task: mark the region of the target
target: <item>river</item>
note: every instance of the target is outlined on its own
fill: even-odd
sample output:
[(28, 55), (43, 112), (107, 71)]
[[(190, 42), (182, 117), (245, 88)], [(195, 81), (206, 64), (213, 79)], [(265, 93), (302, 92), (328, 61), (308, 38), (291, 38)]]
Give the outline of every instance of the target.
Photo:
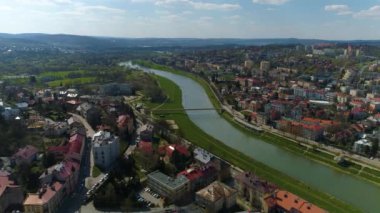
[[(329, 167), (285, 150), (244, 133), (233, 126), (222, 117), (215, 111), (206, 110), (208, 111), (187, 111), (189, 118), (205, 132), (229, 146), (273, 168), (278, 170), (319, 190), (330, 194), (343, 201), (359, 208), (364, 212), (368, 212), (375, 213), (380, 212), (380, 187), (363, 180), (354, 177), (335, 170)], [(179, 75), (153, 69), (142, 68), (148, 72), (152, 72), (156, 74), (169, 79), (176, 83), (182, 89), (182, 101), (184, 108), (212, 108), (213, 106), (206, 93), (202, 87), (192, 79)]]

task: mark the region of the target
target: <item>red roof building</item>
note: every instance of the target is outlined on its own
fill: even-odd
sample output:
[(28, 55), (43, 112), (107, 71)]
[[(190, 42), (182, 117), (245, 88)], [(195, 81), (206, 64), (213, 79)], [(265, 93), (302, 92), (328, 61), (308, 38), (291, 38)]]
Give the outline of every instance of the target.
[(140, 149), (143, 153), (148, 154), (152, 154), (153, 152), (153, 147), (151, 142), (141, 141), (140, 141), (138, 145), (139, 151)]
[(289, 213), (293, 212), (302, 213), (327, 213), (327, 211), (309, 202), (304, 200), (296, 195), (284, 190), (276, 190), (274, 193), (264, 198), (264, 211), (267, 212), (285, 212)]

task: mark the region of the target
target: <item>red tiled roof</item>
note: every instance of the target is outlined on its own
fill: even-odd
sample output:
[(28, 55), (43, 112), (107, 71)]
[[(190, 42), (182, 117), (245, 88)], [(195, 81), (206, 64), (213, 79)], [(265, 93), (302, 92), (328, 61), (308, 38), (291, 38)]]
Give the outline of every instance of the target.
[(127, 124), (128, 119), (129, 119), (131, 118), (127, 115), (120, 115), (117, 120), (117, 126), (120, 128), (122, 128), (126, 126)]
[(13, 186), (14, 182), (8, 179), (10, 178), (7, 176), (0, 176), (0, 198), (4, 192), (5, 191), (7, 187)]
[(84, 136), (83, 136), (79, 134), (76, 134), (70, 137), (68, 152), (69, 153), (76, 153), (80, 154), (81, 152), (82, 147), (84, 140)]
[(144, 152), (149, 154), (153, 152), (153, 147), (151, 142), (141, 141), (140, 141), (138, 145), (139, 149), (143, 151)]
[(203, 176), (203, 172), (199, 169), (192, 168), (185, 170), (177, 174), (179, 175), (183, 175), (191, 181), (191, 182), (196, 180), (202, 177)]
[(264, 199), (267, 204), (270, 208), (275, 208), (276, 206), (286, 210), (288, 212), (296, 212), (296, 211), (300, 213), (324, 213), (328, 212), (324, 210), (315, 205), (308, 202), (299, 197), (298, 196), (287, 191), (281, 190), (277, 190), (276, 192), (269, 196)]
[(175, 150), (182, 154), (182, 155), (189, 156), (190, 156), (190, 154), (186, 147), (182, 145), (172, 144), (174, 145), (170, 145), (166, 147), (166, 154), (170, 157), (171, 157), (174, 150)]
[(77, 162), (72, 161), (68, 160), (70, 161), (64, 161), (60, 170), (59, 171), (58, 175), (60, 178), (61, 179), (66, 179), (70, 176), (71, 176), (74, 171), (78, 171), (80, 166)]
[(52, 146), (47, 148), (48, 152), (60, 153), (63, 154), (67, 153), (68, 149), (68, 148), (67, 144), (66, 146)]

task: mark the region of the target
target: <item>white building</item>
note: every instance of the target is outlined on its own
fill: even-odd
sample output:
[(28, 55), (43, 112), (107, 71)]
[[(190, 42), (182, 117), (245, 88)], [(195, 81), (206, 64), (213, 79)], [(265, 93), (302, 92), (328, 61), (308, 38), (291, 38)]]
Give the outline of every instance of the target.
[(107, 169), (116, 159), (119, 155), (120, 154), (119, 145), (119, 139), (117, 136), (113, 136), (110, 132), (100, 131), (96, 133), (95, 133), (93, 137), (92, 147), (95, 164), (96, 165), (104, 169)]
[(365, 154), (366, 149), (371, 149), (372, 145), (372, 142), (368, 141), (367, 139), (363, 138), (363, 139), (356, 141), (353, 146), (353, 151), (357, 153), (364, 154)]

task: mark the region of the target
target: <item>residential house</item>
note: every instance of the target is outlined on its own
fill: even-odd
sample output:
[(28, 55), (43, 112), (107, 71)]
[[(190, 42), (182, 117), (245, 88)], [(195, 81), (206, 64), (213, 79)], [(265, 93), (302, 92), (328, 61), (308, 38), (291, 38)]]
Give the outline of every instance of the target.
[(261, 200), (260, 200), (264, 195), (269, 194), (274, 192), (277, 188), (276, 186), (266, 181), (259, 179), (257, 176), (250, 172), (243, 172), (239, 173), (234, 177), (236, 181), (238, 189), (238, 193), (240, 197), (244, 198), (246, 200), (252, 205), (258, 208), (262, 207), (261, 206)]
[(142, 153), (150, 155), (153, 154), (153, 147), (152, 142), (142, 141), (141, 140), (138, 144), (138, 148)]
[(204, 165), (209, 163), (214, 157), (214, 155), (201, 148), (197, 147), (198, 148), (195, 148), (193, 152), (194, 156), (194, 158), (199, 164)]
[(178, 175), (178, 176), (174, 178), (166, 175), (164, 173), (157, 171), (156, 171), (149, 174), (148, 175), (147, 185), (154, 191), (161, 195), (161, 196), (165, 198), (170, 202), (175, 202), (183, 198), (183, 196), (187, 194), (190, 190), (190, 184), (189, 179), (182, 175)]
[(26, 199), (24, 202), (24, 212), (27, 213), (52, 213), (57, 212), (59, 205), (60, 205), (64, 195), (63, 188), (62, 184), (59, 182), (54, 182), (53, 184), (49, 185), (44, 185), (43, 187), (38, 190), (38, 192), (34, 194), (30, 193), (28, 194)]
[(223, 209), (229, 209), (235, 205), (236, 203), (237, 194), (237, 190), (230, 187), (225, 184), (218, 181), (215, 181), (208, 186), (196, 192), (196, 203), (201, 206), (206, 208), (207, 212), (218, 212)]
[(38, 149), (35, 147), (31, 145), (28, 145), (23, 148), (19, 149), (12, 157), (13, 162), (17, 165), (19, 165), (23, 163), (27, 164), (31, 164), (33, 161), (37, 159)]
[(277, 190), (271, 194), (264, 197), (263, 202), (264, 212), (273, 213), (281, 212), (284, 213), (327, 213), (327, 211), (317, 206), (316, 205), (304, 200), (296, 195), (284, 190)]
[(203, 187), (206, 186), (217, 179), (217, 172), (215, 168), (210, 164), (200, 167), (193, 167), (186, 169), (178, 174), (178, 175), (182, 175), (189, 179), (190, 185), (190, 191), (194, 191), (198, 190)]
[(21, 186), (17, 185), (14, 184), (14, 181), (10, 180), (8, 174), (4, 174), (6, 175), (0, 175), (0, 212), (5, 212), (11, 210), (12, 206), (22, 205), (24, 198), (23, 190), (22, 190)]
[(96, 165), (104, 169), (107, 169), (116, 159), (120, 154), (119, 141), (119, 137), (112, 135), (110, 132), (100, 131), (96, 133), (95, 133), (93, 137), (92, 143), (92, 147), (95, 164)]
[(127, 115), (120, 115), (117, 120), (117, 126), (119, 129), (120, 130), (124, 131), (126, 129), (130, 135), (133, 133), (134, 129), (134, 125), (133, 118), (131, 116)]
[(66, 195), (67, 194), (68, 195), (75, 191), (77, 186), (79, 175), (80, 166), (78, 162), (67, 160), (64, 161), (50, 167), (39, 177), (42, 186), (43, 185), (49, 185), (55, 181), (59, 181), (59, 182), (63, 183), (63, 187)]

